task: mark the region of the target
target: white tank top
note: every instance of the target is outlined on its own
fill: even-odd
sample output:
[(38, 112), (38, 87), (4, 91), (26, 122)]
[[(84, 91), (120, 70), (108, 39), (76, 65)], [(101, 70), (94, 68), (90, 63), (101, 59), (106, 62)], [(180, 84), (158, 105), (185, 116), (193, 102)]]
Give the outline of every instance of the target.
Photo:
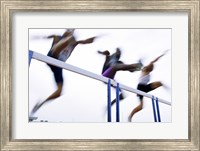
[(150, 80), (150, 75), (148, 73), (147, 75), (141, 76), (139, 79), (139, 84), (145, 84), (146, 85)]

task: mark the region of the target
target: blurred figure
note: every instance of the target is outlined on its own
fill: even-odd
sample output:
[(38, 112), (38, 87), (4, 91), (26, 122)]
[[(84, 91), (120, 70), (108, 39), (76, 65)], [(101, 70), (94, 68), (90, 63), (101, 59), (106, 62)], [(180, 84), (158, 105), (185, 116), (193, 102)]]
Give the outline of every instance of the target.
[[(48, 56), (59, 60), (64, 62), (68, 59), (75, 48), (78, 44), (89, 44), (93, 42), (96, 37), (92, 37), (85, 40), (81, 40), (77, 41), (74, 36), (74, 30), (76, 29), (67, 29), (62, 36), (58, 35), (52, 35), (45, 38), (53, 38), (52, 46), (51, 46), (50, 50), (47, 55)], [(38, 102), (34, 107), (31, 113), (32, 114), (33, 114), (43, 105), (49, 101), (56, 98), (60, 96), (62, 91), (63, 85), (63, 77), (62, 70), (64, 69), (48, 64), (47, 64), (51, 69), (54, 75), (55, 81), (57, 85), (57, 90), (53, 93), (45, 100), (41, 102)]]
[(118, 48), (116, 48), (116, 52), (111, 55), (110, 56), (110, 52), (108, 50), (101, 52), (102, 51), (98, 51), (98, 53), (106, 56), (102, 71), (102, 75), (105, 71), (106, 70), (110, 67), (111, 67), (112, 64), (114, 64), (120, 59), (121, 55), (121, 50)]
[[(106, 56), (106, 57), (103, 67), (102, 71), (102, 75), (108, 78), (113, 79), (114, 79), (115, 75), (116, 75), (117, 71), (128, 71), (132, 72), (136, 71), (140, 71), (142, 66), (143, 66), (141, 62), (133, 64), (125, 64), (121, 61), (119, 60), (121, 56), (121, 50), (118, 48), (117, 47), (115, 54), (114, 52), (111, 56), (110, 53), (108, 50), (101, 52), (102, 51), (98, 51), (98, 53)], [(121, 92), (119, 96), (120, 101), (124, 99), (124, 96), (121, 90), (122, 89), (118, 90)], [(116, 101), (116, 99), (114, 99), (111, 103), (112, 106)]]
[[(142, 91), (145, 92), (149, 92), (161, 86), (165, 86), (160, 81), (156, 81), (151, 83), (149, 83), (150, 79), (150, 72), (152, 72), (154, 68), (154, 63), (158, 61), (161, 57), (165, 55), (167, 51), (166, 51), (161, 55), (157, 57), (157, 58), (152, 61), (146, 66), (141, 70), (141, 76), (139, 80), (139, 85), (138, 83), (137, 89)], [(141, 109), (142, 111), (143, 105), (143, 96), (141, 95), (136, 95), (139, 97), (140, 103), (137, 107), (133, 109), (128, 118), (128, 121), (131, 122), (131, 120), (134, 114), (140, 111)]]

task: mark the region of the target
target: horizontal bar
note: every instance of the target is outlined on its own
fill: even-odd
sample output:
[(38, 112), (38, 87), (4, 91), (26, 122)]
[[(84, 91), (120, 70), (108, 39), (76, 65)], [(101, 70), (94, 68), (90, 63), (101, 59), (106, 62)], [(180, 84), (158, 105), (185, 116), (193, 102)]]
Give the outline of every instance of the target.
[[(103, 82), (108, 83), (109, 78), (99, 75), (83, 69), (77, 67), (66, 63), (48, 56), (35, 52), (33, 52), (33, 54), (32, 58), (38, 60), (55, 66), (60, 67), (67, 70), (83, 75)], [(152, 98), (152, 95), (149, 94), (139, 90), (135, 89), (132, 88), (122, 84), (119, 84), (119, 87), (124, 90), (141, 95), (143, 95), (145, 97)], [(171, 102), (166, 101), (162, 99), (158, 98), (158, 101), (167, 105), (171, 105)], [(116, 86), (117, 86), (117, 82), (111, 79), (110, 78), (111, 84), (111, 85)]]

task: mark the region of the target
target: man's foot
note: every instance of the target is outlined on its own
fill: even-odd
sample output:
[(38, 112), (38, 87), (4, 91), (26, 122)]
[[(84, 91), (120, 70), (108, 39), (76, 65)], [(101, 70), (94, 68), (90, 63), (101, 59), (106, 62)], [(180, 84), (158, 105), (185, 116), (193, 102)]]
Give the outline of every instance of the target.
[(125, 98), (124, 94), (121, 93), (119, 96), (119, 99), (122, 100)]
[(129, 70), (130, 72), (139, 71), (141, 70), (143, 66), (141, 58), (138, 62), (137, 64), (136, 62), (136, 66), (138, 66), (134, 68)]
[(32, 115), (39, 109), (40, 103), (39, 101), (34, 107), (31, 112), (31, 116)]
[(30, 116), (29, 117), (29, 122), (34, 121), (32, 120), (37, 120), (38, 117)]
[[(124, 94), (120, 93), (119, 97), (119, 101), (121, 101), (125, 98)], [(116, 99), (115, 99), (111, 102), (111, 106), (115, 104), (116, 103)]]
[(143, 66), (142, 59), (141, 59), (138, 61), (139, 65), (138, 63), (140, 70)]

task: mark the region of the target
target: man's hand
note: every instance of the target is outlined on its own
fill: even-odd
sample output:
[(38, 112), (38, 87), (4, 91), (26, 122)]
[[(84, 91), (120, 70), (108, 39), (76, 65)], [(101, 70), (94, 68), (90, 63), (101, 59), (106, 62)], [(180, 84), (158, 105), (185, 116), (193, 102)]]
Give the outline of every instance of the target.
[(107, 49), (106, 51), (96, 51), (100, 54), (102, 54), (108, 56), (110, 55), (110, 53)]
[(92, 37), (87, 39), (84, 41), (85, 44), (90, 43), (92, 43), (96, 37)]

